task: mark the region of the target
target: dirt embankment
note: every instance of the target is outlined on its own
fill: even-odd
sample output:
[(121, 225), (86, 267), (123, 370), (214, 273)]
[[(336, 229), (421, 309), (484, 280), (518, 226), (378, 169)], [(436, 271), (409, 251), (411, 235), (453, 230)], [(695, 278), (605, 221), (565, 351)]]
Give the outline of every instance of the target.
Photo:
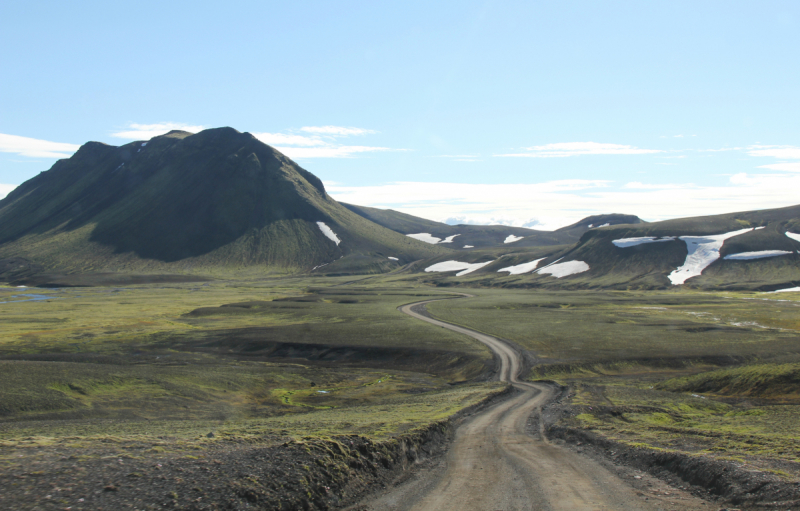
[(455, 429), (462, 420), (505, 396), (512, 390), (508, 388), (446, 420), (390, 440), (375, 442), (360, 436), (339, 436), (328, 439), (288, 439), (276, 445), (276, 439), (266, 439), (262, 446), (223, 439), (200, 455), (170, 454), (119, 455), (112, 446), (96, 445), (77, 452), (41, 447), (34, 453), (21, 450), (6, 453), (16, 458), (15, 463), (0, 470), (0, 487), (5, 488), (0, 498), (0, 507), (5, 509), (72, 510), (113, 510), (132, 506), (137, 509), (232, 510), (253, 508), (279, 510), (330, 510), (354, 503), (364, 494), (398, 478), (413, 465), (446, 450)]
[(760, 509), (765, 508), (800, 509), (800, 483), (785, 480), (775, 475), (759, 471), (750, 470), (732, 461), (719, 460), (701, 454), (696, 455), (680, 452), (651, 449), (643, 446), (633, 447), (604, 437), (588, 430), (563, 426), (558, 423), (560, 418), (578, 413), (564, 400), (568, 393), (565, 387), (560, 397), (543, 408), (542, 418), (547, 436), (552, 439), (561, 439), (575, 447), (579, 446), (584, 453), (599, 457), (612, 464), (629, 466), (649, 473), (663, 480), (674, 482), (678, 480), (693, 486), (700, 492), (705, 492), (737, 507)]

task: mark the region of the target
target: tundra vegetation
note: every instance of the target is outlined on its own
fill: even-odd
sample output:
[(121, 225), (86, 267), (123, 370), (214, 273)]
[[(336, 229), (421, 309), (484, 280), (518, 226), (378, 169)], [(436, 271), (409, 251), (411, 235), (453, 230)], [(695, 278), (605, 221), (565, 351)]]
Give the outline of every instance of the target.
[[(77, 464), (109, 456), (135, 460), (200, 459), (227, 446), (277, 446), (292, 442), (326, 442), (348, 434), (379, 442), (427, 429), (505, 389), (502, 384), (490, 381), (493, 359), (487, 348), (460, 334), (419, 322), (396, 311), (399, 305), (427, 299), (457, 297), (449, 289), (431, 285), (426, 274), (401, 274), (365, 277), (289, 277), (46, 289), (0, 287), (0, 322), (4, 327), (0, 348), (0, 461), (8, 472), (24, 460), (59, 455), (75, 456)], [(559, 425), (587, 431), (632, 446), (727, 459), (792, 480), (800, 479), (798, 452), (800, 404), (800, 293), (704, 292), (676, 288), (658, 291), (577, 291), (476, 288), (458, 289), (475, 296), (434, 302), (427, 306), (433, 316), (508, 340), (530, 354), (529, 380), (551, 380), (569, 388), (565, 402), (573, 412), (560, 418)]]

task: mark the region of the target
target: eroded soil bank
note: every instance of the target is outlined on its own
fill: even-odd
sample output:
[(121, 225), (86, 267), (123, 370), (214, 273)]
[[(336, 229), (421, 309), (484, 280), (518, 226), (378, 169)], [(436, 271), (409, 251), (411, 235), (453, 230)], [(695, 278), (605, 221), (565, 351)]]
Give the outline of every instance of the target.
[(720, 504), (743, 509), (800, 509), (800, 483), (762, 471), (750, 470), (735, 462), (717, 459), (700, 453), (696, 454), (652, 448), (644, 445), (631, 445), (613, 440), (589, 430), (564, 425), (562, 419), (580, 414), (581, 410), (568, 404), (567, 399), (570, 391), (565, 386), (560, 396), (542, 409), (542, 417), (547, 438), (563, 440), (575, 450), (616, 467), (631, 467), (648, 473), (673, 485), (685, 484), (695, 495), (718, 500)]
[(265, 437), (251, 443), (222, 438), (214, 447), (197, 452), (165, 455), (153, 453), (152, 444), (128, 445), (124, 456), (114, 443), (88, 445), (83, 449), (61, 449), (51, 446), (21, 449), (2, 447), (5, 465), (0, 471), (0, 506), (4, 509), (73, 510), (160, 509), (164, 507), (189, 510), (243, 510), (247, 509), (294, 510), (329, 510), (354, 503), (363, 495), (396, 479), (416, 464), (445, 451), (455, 429), (462, 420), (510, 393), (509, 387), (491, 396), (477, 405), (463, 410), (447, 420), (431, 424), (425, 428), (379, 442), (357, 435), (316, 438)]

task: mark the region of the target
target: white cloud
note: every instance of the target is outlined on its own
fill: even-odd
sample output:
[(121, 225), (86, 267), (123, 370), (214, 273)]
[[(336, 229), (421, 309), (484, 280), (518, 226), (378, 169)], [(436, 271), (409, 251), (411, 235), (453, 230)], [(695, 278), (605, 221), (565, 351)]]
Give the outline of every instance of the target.
[(341, 158), (350, 157), (356, 154), (362, 153), (373, 152), (390, 151), (391, 149), (383, 147), (367, 146), (342, 146), (329, 144), (317, 147), (291, 147), (275, 146), (276, 149), (287, 156), (294, 159), (315, 158)]
[(5, 198), (11, 191), (15, 189), (18, 185), (8, 184), (0, 184), (0, 199)]
[(624, 185), (623, 188), (628, 189), (668, 189), (683, 188), (692, 187), (695, 185), (689, 184), (649, 184), (638, 182), (629, 182)]
[(790, 146), (777, 146), (758, 145), (748, 148), (748, 153), (750, 156), (763, 157), (771, 157), (785, 159), (800, 159), (800, 147)]
[(393, 209), (424, 218), (451, 223), (499, 224), (531, 227), (547, 230), (571, 224), (589, 215), (607, 213), (623, 213), (634, 214), (651, 221), (789, 206), (798, 203), (796, 190), (800, 189), (800, 174), (750, 174), (740, 173), (715, 186), (674, 183), (664, 185), (635, 183), (613, 188), (609, 182), (597, 180), (572, 180), (519, 184), (485, 184), (398, 182), (372, 186), (328, 186), (328, 192), (337, 200), (359, 205)]
[(311, 126), (300, 128), (300, 131), (322, 135), (343, 136), (373, 134), (377, 133), (377, 131), (366, 129), (350, 127), (328, 126)]
[(163, 122), (165, 123), (147, 124), (140, 124), (132, 123), (128, 125), (128, 130), (117, 132), (111, 134), (112, 137), (130, 140), (148, 140), (154, 137), (162, 135), (174, 130), (185, 131), (195, 133), (206, 129), (206, 126), (196, 125), (191, 125), (178, 123)]
[(590, 142), (571, 142), (567, 143), (556, 143), (530, 147), (525, 149), (529, 152), (519, 153), (500, 154), (494, 155), (500, 157), (523, 157), (546, 158), (556, 158), (583, 155), (630, 155), (659, 153), (664, 151), (658, 150), (646, 149), (642, 149), (627, 145), (613, 144)]
[(280, 145), (303, 146), (317, 146), (324, 145), (327, 143), (318, 137), (310, 137), (299, 135), (276, 133), (264, 133), (253, 133), (254, 136), (264, 143), (275, 146)]
[(54, 142), (13, 135), (4, 134), (0, 134), (0, 152), (14, 153), (23, 156), (37, 158), (68, 158), (81, 146), (74, 144)]
[(344, 158), (363, 153), (388, 151), (393, 150), (385, 147), (356, 145), (344, 145), (338, 142), (339, 138), (355, 135), (362, 135), (378, 133), (372, 130), (348, 127), (326, 126), (318, 127), (302, 127), (299, 131), (313, 134), (309, 136), (295, 133), (254, 133), (253, 135), (263, 142), (268, 144), (287, 156), (294, 159), (321, 158)]
[(800, 162), (791, 162), (787, 163), (783, 163), (771, 164), (760, 166), (758, 168), (790, 172), (800, 172)]

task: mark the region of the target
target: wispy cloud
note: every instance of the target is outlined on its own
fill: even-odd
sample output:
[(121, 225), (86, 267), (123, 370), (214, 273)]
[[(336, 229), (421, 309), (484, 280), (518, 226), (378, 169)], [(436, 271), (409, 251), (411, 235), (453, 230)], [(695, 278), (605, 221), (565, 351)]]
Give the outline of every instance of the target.
[(611, 186), (610, 182), (598, 180), (569, 180), (522, 184), (486, 184), (399, 182), (373, 186), (354, 187), (340, 186), (328, 187), (328, 192), (337, 200), (367, 206), (390, 208), (432, 220), (484, 223), (493, 223), (551, 229), (570, 224), (590, 215), (611, 212), (634, 214), (651, 221), (673, 218), (708, 215), (730, 212), (788, 206), (798, 203), (796, 190), (800, 189), (800, 174), (740, 174), (731, 176), (717, 186), (702, 186), (691, 183), (657, 184), (634, 182), (621, 186)]
[(304, 146), (304, 147), (325, 145), (327, 142), (318, 137), (310, 137), (302, 135), (279, 133), (272, 133), (263, 132), (252, 134), (264, 143), (275, 146), (281, 145), (298, 146)]
[(782, 171), (789, 172), (800, 172), (800, 162), (787, 162), (785, 163), (780, 163), (764, 165), (757, 167), (772, 170)]
[(791, 146), (761, 145), (748, 147), (748, 153), (750, 156), (763, 157), (772, 157), (782, 159), (800, 159), (800, 147)]
[(12, 153), (27, 157), (38, 158), (68, 158), (81, 146), (74, 144), (55, 142), (13, 135), (4, 134), (0, 134), (0, 152)]
[(8, 194), (9, 193), (19, 185), (5, 184), (0, 184), (0, 199), (5, 198)]
[(633, 155), (659, 153), (664, 151), (651, 149), (643, 149), (628, 145), (588, 142), (570, 142), (566, 143), (555, 143), (525, 148), (526, 152), (518, 153), (496, 154), (497, 157), (520, 157), (543, 158), (558, 158), (585, 155)]
[(374, 134), (379, 133), (376, 131), (367, 129), (351, 127), (329, 126), (308, 126), (300, 128), (300, 131), (311, 133), (324, 135), (343, 136)]
[(351, 157), (357, 154), (362, 153), (385, 151), (390, 151), (391, 149), (383, 147), (367, 146), (356, 146), (334, 145), (330, 144), (317, 147), (275, 147), (281, 152), (291, 158), (299, 159), (308, 158), (342, 158)]
[[(253, 133), (259, 140), (274, 147), (281, 152), (291, 158), (297, 159), (316, 158), (341, 158), (352, 157), (358, 154), (374, 152), (391, 151), (392, 149), (384, 147), (361, 145), (347, 145), (341, 142), (340, 139), (353, 136), (360, 136), (378, 133), (376, 131), (362, 128), (331, 126), (308, 126), (295, 130), (289, 130), (283, 133)], [(308, 133), (308, 135), (298, 133)]]
[(185, 131), (195, 133), (207, 129), (205, 126), (197, 125), (192, 125), (181, 123), (163, 122), (154, 124), (141, 124), (133, 123), (129, 124), (125, 130), (117, 132), (111, 134), (112, 137), (130, 140), (148, 140), (154, 137), (166, 134), (170, 131), (175, 130)]

